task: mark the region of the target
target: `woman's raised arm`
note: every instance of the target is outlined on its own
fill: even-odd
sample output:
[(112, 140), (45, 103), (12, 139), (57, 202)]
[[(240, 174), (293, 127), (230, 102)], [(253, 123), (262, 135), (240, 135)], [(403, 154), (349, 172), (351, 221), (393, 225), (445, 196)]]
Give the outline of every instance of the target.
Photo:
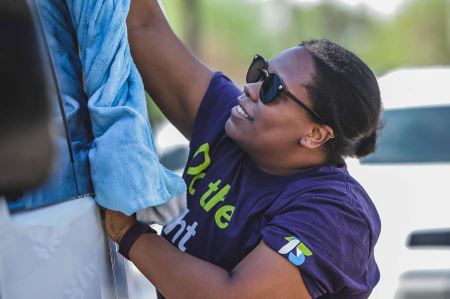
[(213, 74), (211, 70), (189, 51), (172, 30), (156, 0), (132, 0), (127, 22), (130, 46), (134, 60), (142, 76), (145, 88), (168, 119), (189, 139), (193, 129), (196, 114)]

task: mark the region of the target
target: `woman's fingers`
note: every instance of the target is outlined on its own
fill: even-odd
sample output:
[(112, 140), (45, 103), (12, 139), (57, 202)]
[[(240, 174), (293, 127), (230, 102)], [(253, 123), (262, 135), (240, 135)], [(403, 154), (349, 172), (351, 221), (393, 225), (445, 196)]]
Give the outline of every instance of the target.
[(131, 226), (136, 222), (135, 215), (128, 216), (120, 212), (106, 209), (105, 212), (105, 222), (106, 230), (110, 238), (114, 241), (118, 243)]

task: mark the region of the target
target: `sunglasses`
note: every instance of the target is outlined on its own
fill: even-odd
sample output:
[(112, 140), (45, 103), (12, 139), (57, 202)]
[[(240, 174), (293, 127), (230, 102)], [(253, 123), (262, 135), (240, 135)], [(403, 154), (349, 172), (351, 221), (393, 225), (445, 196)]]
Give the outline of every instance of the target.
[(318, 114), (306, 106), (303, 102), (288, 91), (284, 83), (280, 77), (275, 73), (269, 73), (267, 69), (268, 65), (267, 61), (260, 55), (255, 55), (255, 56), (248, 70), (246, 77), (246, 83), (254, 83), (262, 81), (262, 83), (259, 96), (262, 103), (267, 104), (273, 102), (282, 92), (286, 95), (292, 100), (307, 111), (313, 119), (322, 124), (326, 124), (325, 120)]

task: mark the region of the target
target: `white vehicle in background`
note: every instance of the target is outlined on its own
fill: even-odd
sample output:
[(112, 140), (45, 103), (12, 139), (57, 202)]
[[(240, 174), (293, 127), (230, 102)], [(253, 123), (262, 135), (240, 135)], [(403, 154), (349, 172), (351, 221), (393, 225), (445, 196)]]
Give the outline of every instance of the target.
[(371, 297), (375, 299), (395, 298), (400, 299), (439, 299), (450, 298), (450, 123), (450, 68), (437, 67), (433, 68), (404, 69), (391, 72), (380, 78), (379, 82), (384, 108), (383, 119), (385, 124), (381, 134), (376, 152), (360, 162), (354, 158), (347, 161), (350, 173), (362, 184), (374, 202), (379, 212), (382, 224), (381, 234), (374, 252), (381, 272), (381, 278)]
[(165, 121), (155, 128), (155, 144), (161, 164), (181, 176), (187, 161), (189, 153), (189, 142), (182, 134), (169, 121)]

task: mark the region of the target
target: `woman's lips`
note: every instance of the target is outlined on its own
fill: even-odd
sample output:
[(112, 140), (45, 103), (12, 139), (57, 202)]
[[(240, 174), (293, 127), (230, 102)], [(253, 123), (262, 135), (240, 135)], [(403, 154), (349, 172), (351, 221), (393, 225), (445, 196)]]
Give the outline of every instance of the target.
[(238, 97), (238, 104), (236, 107), (237, 112), (245, 118), (251, 121), (255, 120), (254, 119), (254, 117), (250, 114), (248, 109), (246, 107), (244, 103), (243, 96), (239, 96), (241, 97)]

